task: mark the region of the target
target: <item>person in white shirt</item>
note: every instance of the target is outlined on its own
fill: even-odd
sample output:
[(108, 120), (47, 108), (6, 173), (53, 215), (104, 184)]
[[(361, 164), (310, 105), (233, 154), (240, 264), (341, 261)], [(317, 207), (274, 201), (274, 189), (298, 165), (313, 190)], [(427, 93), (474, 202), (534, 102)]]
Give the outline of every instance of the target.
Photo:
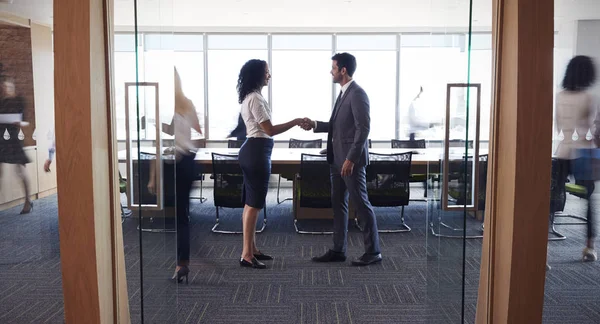
[(247, 138), (239, 151), (239, 162), (242, 169), (244, 182), (243, 193), (244, 208), (243, 215), (243, 248), (239, 266), (261, 269), (267, 268), (265, 264), (260, 261), (272, 260), (271, 256), (264, 254), (257, 248), (255, 240), (255, 231), (258, 214), (265, 204), (271, 170), (271, 155), (274, 143), (272, 137), (288, 130), (303, 123), (303, 119), (299, 118), (282, 124), (273, 125), (271, 121), (271, 109), (261, 93), (262, 88), (267, 85), (271, 77), (268, 65), (265, 61), (253, 59), (245, 63), (240, 71), (237, 86), (238, 100), (241, 105), (241, 114), (247, 130)]
[[(199, 172), (195, 167), (195, 159), (197, 148), (191, 138), (191, 130), (193, 129), (202, 135), (202, 133), (195, 107), (191, 100), (186, 97), (182, 89), (181, 80), (177, 69), (174, 69), (174, 82), (175, 96), (174, 115), (170, 125), (166, 124), (162, 125), (163, 132), (174, 136), (176, 167), (175, 165), (176, 207), (177, 255), (177, 265), (172, 279), (178, 283), (181, 283), (185, 277), (187, 283), (189, 273), (190, 241), (189, 209), (190, 193), (195, 176)], [(150, 174), (150, 179), (147, 187), (149, 192), (156, 193), (156, 166), (151, 163)]]
[(408, 122), (409, 130), (408, 128), (409, 138), (410, 141), (415, 141), (416, 134), (422, 131), (424, 131), (434, 126), (435, 124), (421, 118), (418, 112), (418, 108), (423, 105), (423, 99), (420, 97), (423, 93), (423, 89), (421, 86), (418, 94), (411, 102), (408, 109)]
[(594, 178), (582, 173), (582, 169), (588, 169), (580, 163), (590, 163), (579, 158), (578, 153), (580, 149), (591, 149), (597, 147), (594, 141), (587, 136), (588, 132), (593, 132), (593, 137), (598, 138), (600, 127), (600, 121), (598, 113), (598, 101), (588, 90), (596, 81), (595, 67), (591, 58), (586, 56), (575, 56), (568, 64), (562, 84), (563, 90), (556, 95), (556, 126), (559, 132), (563, 134), (554, 154), (556, 158), (561, 159), (563, 168), (567, 170), (564, 174), (575, 174), (576, 183), (585, 187), (588, 204), (587, 211), (587, 239), (586, 246), (583, 251), (583, 261), (597, 261), (597, 254), (594, 249), (595, 229), (595, 217), (591, 203), (591, 199), (594, 188)]

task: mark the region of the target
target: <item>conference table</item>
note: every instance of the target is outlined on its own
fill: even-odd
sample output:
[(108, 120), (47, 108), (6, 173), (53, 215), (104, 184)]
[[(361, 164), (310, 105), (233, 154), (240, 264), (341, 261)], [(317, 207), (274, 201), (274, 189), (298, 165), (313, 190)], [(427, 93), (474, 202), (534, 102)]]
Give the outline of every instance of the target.
[[(444, 159), (444, 148), (438, 148), (412, 149), (370, 148), (368, 152), (379, 154), (395, 154), (400, 153), (413, 152), (412, 159), (413, 173), (439, 172), (439, 161)], [(292, 173), (296, 173), (300, 171), (301, 154), (308, 154), (319, 155), (322, 149), (304, 148), (274, 148), (271, 159), (272, 161), (272, 174)], [(212, 153), (232, 155), (238, 155), (239, 149), (233, 148), (200, 148), (195, 157), (195, 162), (202, 167), (202, 172), (207, 174), (212, 172)], [(449, 149), (449, 158), (457, 160), (462, 159), (465, 155), (465, 148), (453, 147)], [(156, 148), (152, 147), (143, 147), (139, 150), (147, 157), (152, 157), (156, 155)], [(118, 158), (120, 163), (126, 163), (127, 159), (127, 153), (125, 149), (118, 152)], [(132, 161), (138, 160), (138, 152), (137, 148), (132, 148), (130, 156)], [(173, 154), (164, 154), (162, 159), (173, 160)], [(487, 149), (479, 149), (479, 155), (487, 154)], [(470, 155), (474, 153), (473, 148), (466, 152)]]

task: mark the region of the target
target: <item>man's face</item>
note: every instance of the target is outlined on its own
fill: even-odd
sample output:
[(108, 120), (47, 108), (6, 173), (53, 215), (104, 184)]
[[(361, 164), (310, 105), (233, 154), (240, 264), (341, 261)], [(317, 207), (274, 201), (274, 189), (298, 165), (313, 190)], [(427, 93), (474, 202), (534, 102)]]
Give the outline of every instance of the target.
[(342, 68), (341, 72), (340, 69), (338, 68), (337, 61), (333, 60), (332, 63), (332, 68), (330, 74), (331, 72), (333, 82), (335, 83), (339, 83), (341, 82), (343, 78), (343, 74), (342, 72), (345, 72), (345, 68)]

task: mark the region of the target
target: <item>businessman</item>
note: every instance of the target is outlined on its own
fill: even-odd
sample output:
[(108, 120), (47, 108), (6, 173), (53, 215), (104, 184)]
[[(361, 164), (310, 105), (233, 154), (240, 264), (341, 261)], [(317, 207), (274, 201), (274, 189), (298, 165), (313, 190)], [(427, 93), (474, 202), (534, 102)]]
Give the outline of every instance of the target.
[(367, 141), (370, 129), (370, 112), (368, 96), (362, 88), (351, 79), (357, 67), (356, 58), (348, 53), (338, 53), (332, 57), (332, 68), (331, 73), (334, 83), (340, 83), (341, 90), (338, 96), (329, 122), (313, 121), (307, 118), (302, 126), (306, 130), (314, 129), (314, 132), (328, 132), (327, 149), (327, 160), (330, 165), (332, 200), (334, 220), (333, 248), (323, 255), (311, 259), (316, 262), (344, 262), (346, 258), (348, 221), (348, 195), (352, 199), (361, 221), (364, 226), (363, 232), (365, 249), (365, 254), (353, 261), (352, 265), (363, 266), (382, 261), (376, 221), (373, 209), (368, 199), (366, 184), (366, 168), (369, 158)]

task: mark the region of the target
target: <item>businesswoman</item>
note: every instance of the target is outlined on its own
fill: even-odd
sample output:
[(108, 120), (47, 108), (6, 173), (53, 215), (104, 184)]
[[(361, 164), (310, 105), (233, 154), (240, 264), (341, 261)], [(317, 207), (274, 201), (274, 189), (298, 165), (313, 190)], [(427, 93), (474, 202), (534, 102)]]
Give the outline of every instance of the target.
[[(24, 151), (22, 142), (18, 137), (23, 122), (21, 120), (16, 122), (4, 123), (0, 121), (0, 135), (5, 137), (0, 139), (0, 180), (2, 176), (2, 163), (11, 164), (15, 166), (15, 170), (22, 183), (25, 195), (25, 204), (20, 214), (26, 214), (30, 213), (33, 207), (33, 203), (30, 199), (30, 194), (29, 181), (26, 170), (26, 164), (31, 162)], [(0, 84), (1, 88), (0, 99), (0, 118), (4, 117), (12, 119), (14, 117), (21, 119), (25, 108), (25, 101), (23, 97), (16, 92), (15, 85), (12, 80), (5, 80)]]
[(268, 188), (268, 183), (271, 172), (271, 156), (274, 143), (272, 137), (282, 133), (302, 123), (303, 119), (298, 118), (283, 124), (273, 125), (271, 121), (271, 109), (261, 93), (262, 88), (267, 85), (271, 77), (267, 63), (261, 60), (254, 59), (245, 63), (240, 71), (237, 85), (238, 97), (241, 108), (241, 114), (247, 130), (247, 137), (239, 152), (239, 159), (243, 174), (244, 181), (243, 194), (243, 200), (245, 204), (243, 214), (243, 248), (240, 263), (241, 267), (247, 267), (263, 269), (267, 266), (260, 261), (272, 260), (271, 256), (264, 254), (256, 247), (255, 236), (256, 223), (259, 212), (264, 207)]
[[(190, 232), (189, 213), (190, 193), (195, 174), (195, 165), (194, 160), (197, 150), (191, 138), (191, 129), (196, 130), (200, 135), (202, 133), (195, 107), (190, 99), (187, 98), (182, 90), (181, 80), (177, 70), (175, 68), (174, 73), (174, 85), (175, 95), (174, 115), (170, 125), (166, 124), (162, 125), (163, 132), (174, 136), (176, 165), (175, 167), (176, 197), (176, 225), (177, 247), (177, 265), (172, 279), (179, 283), (185, 278), (187, 282), (189, 272), (190, 248)], [(148, 190), (153, 193), (155, 192), (156, 174), (154, 165), (152, 165), (151, 176), (148, 185)]]
[(586, 134), (590, 131), (594, 132), (594, 137), (598, 139), (599, 124), (598, 113), (598, 101), (588, 90), (596, 82), (596, 73), (594, 64), (591, 58), (586, 56), (575, 56), (568, 64), (562, 84), (562, 90), (556, 95), (556, 127), (564, 136), (556, 148), (555, 156), (561, 160), (562, 164), (569, 174), (575, 174), (576, 183), (586, 188), (587, 208), (587, 239), (586, 246), (583, 251), (583, 261), (596, 261), (597, 255), (594, 249), (595, 227), (595, 216), (591, 204), (590, 199), (594, 190), (594, 179), (581, 170), (582, 166), (578, 161), (578, 149), (590, 149), (596, 147), (595, 143), (587, 138)]

